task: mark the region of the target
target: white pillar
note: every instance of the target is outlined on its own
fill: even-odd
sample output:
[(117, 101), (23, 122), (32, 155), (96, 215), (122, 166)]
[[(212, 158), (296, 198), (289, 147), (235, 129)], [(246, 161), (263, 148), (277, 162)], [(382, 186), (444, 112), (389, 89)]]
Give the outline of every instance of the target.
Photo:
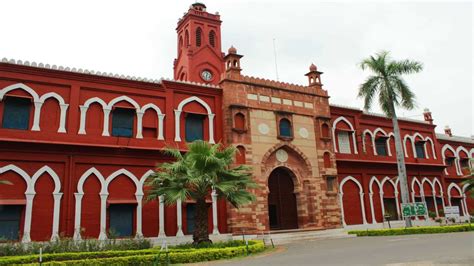
[(174, 111), (175, 115), (175, 141), (179, 142), (181, 141), (180, 132), (180, 119), (181, 111), (177, 110)]
[(433, 199), (435, 208), (436, 216), (437, 217), (439, 217), (439, 215), (436, 196), (435, 192), (436, 194), (435, 190), (432, 197), (433, 197)]
[(52, 232), (51, 241), (59, 239), (59, 232), (60, 212), (60, 204), (63, 193), (53, 193), (54, 200), (53, 215), (53, 219)]
[(361, 207), (362, 212), (363, 224), (367, 224), (366, 216), (365, 211), (364, 198), (363, 200), (364, 193), (362, 192), (359, 193), (360, 197), (360, 201)]
[(40, 116), (41, 110), (43, 103), (44, 102), (35, 101), (34, 104), (34, 115), (32, 129), (30, 130), (35, 131), (40, 131)]
[(442, 202), (443, 212), (445, 215), (445, 209), (446, 203), (445, 205), (444, 195), (442, 191), (440, 193)]
[(371, 210), (372, 220), (372, 224), (376, 224), (376, 222), (374, 210), (373, 195), (372, 191), (371, 193), (370, 191), (369, 196)]
[(214, 120), (215, 114), (208, 114), (209, 122), (209, 143), (213, 144), (215, 143), (214, 136)]
[(354, 153), (357, 154), (358, 154), (358, 151), (356, 139), (355, 135), (356, 133), (355, 129), (352, 133), (352, 136), (354, 148)]
[(213, 221), (213, 234), (215, 235), (219, 235), (218, 224), (218, 219), (217, 214), (218, 216), (217, 209), (217, 196), (218, 196), (215, 190), (213, 190), (211, 194), (212, 200)]
[(135, 195), (137, 203), (136, 216), (136, 232), (135, 237), (137, 238), (141, 238), (143, 237), (142, 228), (142, 204), (143, 194), (137, 194)]
[(144, 112), (138, 110), (136, 111), (137, 119), (137, 131), (136, 138), (141, 139), (143, 138), (143, 133), (142, 135), (143, 128), (142, 124), (144, 123), (142, 122), (143, 118)]
[(164, 139), (164, 135), (163, 131), (164, 133), (163, 124), (165, 115), (163, 114), (158, 114), (158, 135), (157, 139), (159, 140), (163, 140)]
[(59, 133), (66, 133), (66, 127), (65, 129), (66, 122), (66, 118), (67, 110), (69, 105), (67, 104), (60, 104), (60, 124), (58, 130)]
[(76, 240), (81, 240), (81, 207), (82, 199), (84, 194), (82, 193), (74, 193), (75, 197), (75, 217), (74, 234), (73, 239)]
[(400, 206), (398, 196), (398, 192), (395, 192), (395, 197), (397, 214), (397, 220), (400, 220), (401, 218), (400, 210)]
[(166, 237), (165, 228), (164, 218), (165, 214), (164, 198), (163, 196), (159, 196), (159, 232), (158, 237)]
[(463, 198), (462, 203), (463, 201), (464, 209), (464, 216), (469, 217), (468, 207), (467, 206), (466, 196), (464, 193), (462, 196)]
[(181, 199), (178, 199), (176, 204), (177, 210), (177, 227), (178, 229), (177, 234), (176, 236), (180, 237), (184, 236), (184, 234), (182, 228), (182, 203)]
[(105, 240), (107, 239), (106, 224), (106, 207), (108, 195), (108, 193), (101, 193), (100, 196), (101, 200), (101, 204), (100, 223), (100, 229), (99, 240)]
[[(382, 221), (385, 217), (385, 213), (384, 202), (383, 197), (384, 193), (382, 192), (379, 193), (381, 206), (382, 216)], [(380, 189), (383, 190), (383, 187)]]
[(86, 124), (86, 118), (88, 107), (86, 106), (80, 106), (80, 124), (78, 134), (86, 134), (85, 126)]
[(107, 107), (105, 108), (103, 108), (104, 116), (103, 125), (103, 129), (102, 136), (110, 136), (109, 131), (109, 121), (111, 109)]
[(341, 192), (340, 191), (339, 196), (341, 211), (341, 217), (343, 225), (343, 227), (346, 227), (347, 225), (345, 221), (344, 213), (343, 198), (343, 193)]
[(451, 197), (448, 192), (448, 200), (449, 206), (452, 206), (451, 199)]
[(31, 242), (30, 234), (31, 228), (32, 216), (33, 200), (35, 196), (36, 193), (32, 192), (26, 192), (25, 194), (27, 202), (26, 203), (24, 226), (23, 233), (22, 242), (25, 243)]
[(392, 156), (390, 144), (390, 136), (388, 136), (386, 142), (388, 153), (389, 156)]

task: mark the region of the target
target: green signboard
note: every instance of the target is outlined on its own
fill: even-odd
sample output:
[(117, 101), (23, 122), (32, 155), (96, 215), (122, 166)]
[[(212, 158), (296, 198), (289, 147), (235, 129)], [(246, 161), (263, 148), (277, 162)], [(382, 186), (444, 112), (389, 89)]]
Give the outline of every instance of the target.
[(423, 216), (427, 215), (427, 211), (426, 204), (423, 202), (417, 202), (413, 203), (403, 203), (401, 204), (403, 217), (422, 216)]

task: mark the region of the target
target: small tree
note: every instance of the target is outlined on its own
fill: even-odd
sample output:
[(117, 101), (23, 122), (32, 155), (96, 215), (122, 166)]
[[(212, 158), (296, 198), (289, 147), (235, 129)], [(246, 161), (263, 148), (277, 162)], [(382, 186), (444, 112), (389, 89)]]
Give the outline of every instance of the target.
[(236, 208), (255, 200), (255, 196), (247, 190), (251, 188), (258, 188), (257, 184), (253, 180), (249, 167), (242, 165), (231, 168), (237, 149), (233, 147), (224, 147), (220, 144), (212, 145), (203, 141), (195, 141), (187, 146), (189, 151), (183, 155), (178, 149), (169, 148), (164, 152), (177, 160), (174, 162), (160, 164), (156, 172), (150, 176), (147, 182), (148, 187), (147, 196), (147, 200), (156, 200), (162, 195), (166, 205), (170, 205), (174, 204), (179, 200), (183, 201), (189, 199), (196, 201), (196, 212), (195, 229), (193, 235), (193, 244), (198, 244), (204, 242), (210, 242), (208, 231), (208, 207), (206, 200), (210, 195), (213, 190), (217, 193), (218, 198), (224, 199), (231, 203)]

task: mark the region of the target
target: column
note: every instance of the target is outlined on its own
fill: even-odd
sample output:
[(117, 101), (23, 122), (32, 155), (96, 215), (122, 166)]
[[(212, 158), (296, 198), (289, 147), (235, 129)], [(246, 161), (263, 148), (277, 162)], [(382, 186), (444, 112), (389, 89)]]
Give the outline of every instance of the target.
[(362, 192), (358, 193), (360, 194), (360, 200), (362, 212), (363, 224), (367, 224), (366, 216), (365, 211), (364, 198), (363, 200), (364, 193)]
[(164, 198), (163, 196), (159, 196), (159, 232), (158, 237), (161, 238), (166, 237), (165, 230), (164, 217), (165, 213)]
[(104, 115), (103, 128), (102, 136), (110, 136), (109, 131), (109, 121), (111, 109), (107, 107), (105, 108), (103, 108)]
[(100, 224), (100, 229), (99, 240), (105, 240), (107, 239), (106, 224), (106, 206), (108, 195), (108, 193), (103, 193), (101, 195), (100, 193), (101, 203)]
[(137, 204), (136, 217), (136, 231), (135, 238), (141, 238), (143, 237), (142, 228), (142, 203), (143, 195), (141, 194), (137, 194), (136, 197)]
[(432, 195), (433, 199), (435, 208), (436, 216), (437, 217), (439, 217), (439, 215), (436, 196), (435, 194), (436, 192), (437, 191), (433, 190), (433, 197)]
[(395, 192), (395, 197), (397, 214), (397, 220), (399, 220), (403, 217), (401, 217), (400, 209), (400, 205), (398, 197), (398, 192)]
[(174, 110), (175, 116), (175, 141), (181, 141), (180, 134), (180, 119), (181, 111), (177, 110)]
[(213, 190), (211, 194), (212, 200), (213, 221), (213, 234), (215, 235), (219, 235), (218, 224), (218, 219), (217, 214), (218, 216), (217, 209), (217, 194), (215, 190)]
[(382, 213), (382, 217), (384, 217), (382, 219), (386, 218), (385, 217), (385, 211), (383, 197), (384, 193), (382, 191), (383, 191), (383, 187), (381, 187), (381, 191), (379, 194), (380, 196), (381, 209)]
[(81, 207), (82, 199), (84, 194), (80, 193), (74, 193), (75, 197), (75, 217), (74, 234), (73, 239), (76, 240), (81, 240)]
[(159, 140), (163, 140), (164, 139), (163, 126), (164, 128), (163, 123), (165, 115), (163, 114), (158, 114), (158, 135), (157, 139)]
[(341, 217), (343, 225), (343, 227), (346, 227), (347, 225), (345, 221), (344, 213), (343, 198), (343, 194), (341, 191), (339, 194), (339, 198), (341, 210)]
[(41, 110), (43, 103), (44, 102), (35, 101), (34, 104), (34, 115), (32, 129), (30, 130), (35, 131), (40, 131), (40, 125), (39, 127), (40, 121), (40, 116)]
[(55, 193), (53, 194), (54, 200), (53, 219), (52, 232), (51, 241), (59, 239), (59, 231), (60, 211), (60, 203), (63, 193)]
[(376, 222), (374, 210), (373, 198), (373, 194), (371, 191), (369, 194), (370, 204), (371, 210), (372, 220), (372, 224), (376, 224)]
[(176, 204), (177, 208), (177, 227), (178, 229), (177, 234), (176, 236), (180, 237), (184, 236), (184, 234), (182, 230), (182, 202), (179, 198)]
[(78, 134), (86, 134), (85, 126), (86, 124), (86, 118), (88, 107), (86, 106), (80, 106), (80, 124)]
[(30, 234), (31, 228), (32, 212), (33, 204), (33, 200), (35, 196), (35, 193), (30, 192), (26, 192), (25, 194), (27, 202), (26, 203), (25, 217), (24, 224), (23, 235), (22, 242), (25, 243), (31, 242)]
[(442, 191), (440, 193), (442, 202), (443, 212), (444, 213), (445, 213), (445, 209), (446, 203), (445, 205), (444, 195)]
[(60, 123), (58, 131), (60, 133), (66, 133), (66, 127), (65, 129), (66, 120), (66, 116), (67, 110), (69, 105), (67, 104), (60, 104)]
[(214, 120), (215, 114), (208, 114), (209, 122), (209, 143), (213, 144), (215, 143), (214, 136)]
[(468, 217), (469, 219), (469, 214), (467, 205), (466, 196), (465, 194), (462, 195), (463, 199), (464, 211), (464, 216)]
[(136, 111), (137, 119), (137, 131), (136, 138), (140, 139), (144, 138), (143, 137), (142, 133), (143, 129), (142, 123), (144, 112), (138, 110)]

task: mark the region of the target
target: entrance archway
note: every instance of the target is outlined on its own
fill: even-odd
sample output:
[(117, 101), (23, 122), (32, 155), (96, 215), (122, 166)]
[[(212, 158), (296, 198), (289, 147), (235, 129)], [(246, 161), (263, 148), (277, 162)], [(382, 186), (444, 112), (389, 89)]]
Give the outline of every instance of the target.
[(291, 176), (292, 174), (289, 170), (279, 167), (271, 172), (268, 182), (269, 191), (268, 200), (269, 226), (271, 230), (295, 229), (298, 228), (298, 220), (297, 211), (296, 196), (294, 193), (294, 184)]

